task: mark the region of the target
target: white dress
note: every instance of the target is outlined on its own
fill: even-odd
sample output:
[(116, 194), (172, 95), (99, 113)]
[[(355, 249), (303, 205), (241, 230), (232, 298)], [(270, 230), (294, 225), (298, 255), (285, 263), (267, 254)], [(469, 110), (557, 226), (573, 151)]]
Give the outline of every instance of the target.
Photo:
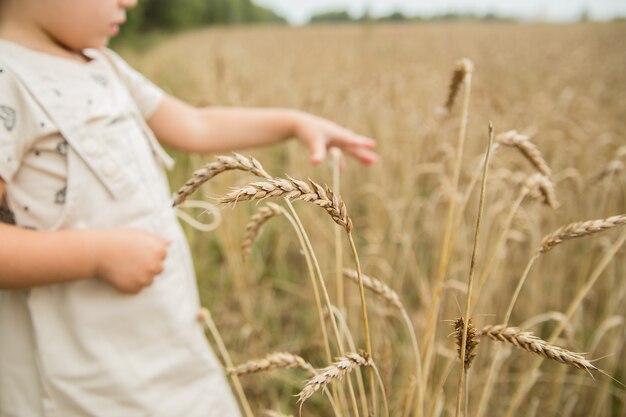
[(80, 281), (2, 293), (0, 301), (0, 417), (239, 417), (239, 411), (219, 364), (206, 341), (197, 317), (199, 305), (195, 276), (187, 243), (173, 211), (163, 166), (171, 162), (145, 123), (163, 97), (163, 92), (132, 69), (110, 50), (86, 50), (90, 62), (81, 63), (33, 51), (0, 39), (0, 175), (6, 183), (7, 200), (18, 226), (39, 230), (133, 228), (154, 232), (171, 240), (164, 271), (153, 284), (137, 295), (122, 294), (102, 279), (88, 278)]

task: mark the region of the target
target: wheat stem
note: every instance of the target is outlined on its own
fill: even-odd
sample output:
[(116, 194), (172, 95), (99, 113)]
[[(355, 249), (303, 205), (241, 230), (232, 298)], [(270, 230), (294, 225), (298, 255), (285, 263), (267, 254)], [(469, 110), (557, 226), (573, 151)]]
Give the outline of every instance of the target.
[(465, 315), (463, 322), (463, 331), (461, 340), (460, 351), (461, 368), (459, 374), (459, 381), (457, 391), (456, 416), (459, 417), (461, 413), (463, 382), (466, 369), (471, 361), (466, 362), (466, 354), (468, 330), (470, 323), (471, 304), (477, 251), (480, 235), (481, 222), (483, 214), (489, 163), (493, 142), (493, 135), (494, 131), (493, 126), (490, 122), (488, 131), (489, 139), (486, 157), (484, 163), (481, 191), (472, 253), (470, 265), (470, 270), (467, 290)]
[[(314, 291), (314, 296), (319, 319), (327, 358), (329, 362), (332, 361), (332, 355), (324, 317), (320, 294), (315, 271), (319, 271), (319, 264), (314, 268), (314, 263), (317, 264), (317, 260), (313, 251), (313, 249), (305, 229), (304, 229), (295, 209), (289, 200), (284, 199), (292, 214), (290, 214), (284, 209), (282, 209), (285, 216), (289, 221), (296, 232), (300, 245), (305, 256), (308, 271)], [(356, 401), (354, 391), (350, 384), (349, 391), (351, 396), (353, 409), (356, 417), (359, 417), (358, 407)], [(341, 399), (345, 398), (345, 393), (341, 389)]]
[[(413, 325), (406, 309), (401, 302), (397, 293), (387, 285), (381, 281), (363, 274), (362, 279), (364, 286), (395, 307), (400, 311), (403, 320), (408, 330), (411, 340), (414, 357), (416, 364), (416, 387), (418, 391), (418, 406), (421, 410), (423, 416), (423, 401), (424, 396), (423, 391), (421, 363), (421, 358), (418, 344)], [(343, 275), (355, 283), (359, 283), (358, 273), (355, 270), (343, 269)], [(412, 389), (407, 399), (407, 406), (405, 409), (410, 407), (412, 403), (414, 393), (414, 389)]]
[[(198, 317), (205, 327), (210, 332), (218, 347), (218, 349), (227, 368), (233, 368), (233, 363), (221, 337), (220, 333), (215, 324), (208, 309), (202, 308), (199, 313)], [(242, 387), (238, 376), (233, 374), (231, 377), (236, 392), (244, 411), (246, 417), (253, 417), (252, 411)]]
[[(343, 249), (340, 229), (334, 227), (335, 255), (335, 271), (337, 290), (337, 304), (340, 311), (344, 311), (345, 303), (344, 289), (343, 266)], [(339, 195), (341, 194), (341, 175), (340, 171), (341, 161), (341, 150), (338, 148), (331, 148), (332, 163), (333, 191)]]
[(456, 150), (457, 152), (449, 204), (447, 212), (445, 229), (434, 292), (432, 298), (427, 319), (426, 327), (424, 333), (425, 347), (423, 371), (425, 375), (423, 381), (427, 385), (434, 348), (440, 304), (441, 294), (446, 273), (451, 249), (452, 221), (453, 223), (456, 201), (456, 196), (458, 188), (469, 113), (469, 106), (471, 91), (472, 70), (471, 65), (467, 65), (463, 80), (465, 87), (461, 122)]
[[(326, 305), (329, 312), (332, 311), (332, 306), (323, 275), (318, 261), (307, 233), (298, 216), (295, 219), (298, 226), (302, 232), (306, 246), (311, 256)], [(330, 318), (331, 324), (337, 343), (339, 351), (345, 351), (341, 337), (334, 317), (331, 313)], [(354, 390), (351, 382), (349, 379), (348, 384), (353, 408), (357, 417), (359, 416)], [(369, 414), (365, 397), (365, 392), (363, 391), (360, 396), (364, 414), (367, 415)], [(289, 199), (285, 197), (285, 200), (293, 213), (295, 213), (295, 209)]]

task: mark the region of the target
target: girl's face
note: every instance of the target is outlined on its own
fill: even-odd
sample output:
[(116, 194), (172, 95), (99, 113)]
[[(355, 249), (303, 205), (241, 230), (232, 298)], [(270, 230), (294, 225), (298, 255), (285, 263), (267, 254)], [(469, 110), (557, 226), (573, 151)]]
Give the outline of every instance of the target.
[(43, 31), (56, 43), (70, 50), (77, 51), (87, 48), (99, 48), (106, 45), (109, 38), (117, 34), (121, 25), (126, 21), (126, 11), (136, 5), (137, 0), (28, 0), (29, 6), (29, 15), (36, 27)]

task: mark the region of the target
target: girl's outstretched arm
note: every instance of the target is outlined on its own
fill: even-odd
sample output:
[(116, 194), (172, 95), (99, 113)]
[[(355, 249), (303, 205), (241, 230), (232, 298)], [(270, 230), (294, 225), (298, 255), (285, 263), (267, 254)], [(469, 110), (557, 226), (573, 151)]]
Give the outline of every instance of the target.
[(374, 140), (357, 134), (330, 121), (310, 114), (294, 110), (263, 108), (226, 108), (218, 107), (196, 108), (171, 96), (166, 96), (147, 122), (162, 144), (185, 151), (205, 153), (218, 153), (278, 143), (292, 137), (298, 137), (311, 152), (311, 162), (315, 164), (324, 159), (327, 149), (332, 146), (340, 148), (347, 154), (366, 164), (370, 164), (378, 161), (378, 155), (372, 150), (376, 144)]

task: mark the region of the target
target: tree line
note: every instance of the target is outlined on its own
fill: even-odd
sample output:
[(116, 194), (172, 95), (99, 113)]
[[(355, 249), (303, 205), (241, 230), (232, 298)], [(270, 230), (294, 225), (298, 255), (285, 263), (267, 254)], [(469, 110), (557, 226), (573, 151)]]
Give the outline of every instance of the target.
[(362, 16), (358, 17), (354, 17), (344, 10), (336, 10), (317, 14), (311, 17), (310, 23), (328, 23), (351, 22), (357, 23), (370, 22), (412, 22), (445, 21), (514, 21), (514, 19), (490, 13), (482, 15), (470, 13), (445, 13), (428, 17), (420, 16), (412, 16), (406, 15), (399, 11), (396, 11), (384, 16), (377, 17), (373, 17), (367, 12)]
[(250, 0), (142, 0), (134, 9), (129, 12), (128, 19), (125, 29), (126, 33), (140, 33), (155, 30), (177, 30), (213, 24), (244, 24), (261, 22), (286, 23), (285, 19), (269, 9), (255, 4)]

